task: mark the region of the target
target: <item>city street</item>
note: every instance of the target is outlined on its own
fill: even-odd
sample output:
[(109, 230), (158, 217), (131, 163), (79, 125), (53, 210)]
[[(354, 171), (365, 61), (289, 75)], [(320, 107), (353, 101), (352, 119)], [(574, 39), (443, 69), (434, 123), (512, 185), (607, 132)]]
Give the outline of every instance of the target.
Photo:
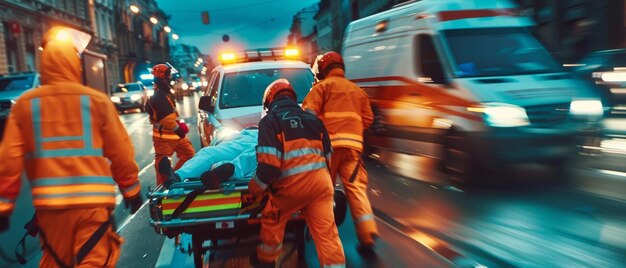
[[(403, 155), (375, 154), (366, 161), (370, 182), (368, 194), (374, 207), (381, 236), (376, 248), (377, 256), (368, 258), (361, 257), (355, 249), (357, 243), (352, 222), (348, 220), (340, 227), (340, 233), (349, 267), (622, 267), (626, 261), (626, 206), (624, 195), (626, 187), (626, 169), (623, 164), (626, 157), (615, 148), (608, 152), (598, 152), (592, 156), (582, 156), (570, 165), (567, 178), (557, 179), (558, 172), (541, 166), (523, 166), (498, 174), (490, 174), (497, 183), (468, 187), (455, 186), (449, 182), (445, 175), (436, 171), (432, 160)], [(193, 267), (193, 257), (186, 252), (190, 240), (187, 235), (182, 237), (182, 248), (175, 248), (173, 240), (156, 234), (149, 224), (149, 217), (146, 204), (135, 216), (130, 216), (118, 194), (118, 206), (115, 211), (117, 230), (125, 239), (118, 267)], [(18, 265), (12, 252), (23, 233), (22, 226), (33, 214), (28, 187), (25, 183), (11, 219), (11, 229), (0, 236), (0, 267), (36, 267), (40, 254), (36, 239), (28, 237), (25, 244), (26, 253), (30, 261), (26, 266)], [(135, 159), (139, 166), (143, 194), (155, 187), (152, 144), (150, 134), (151, 127), (145, 113), (130, 111), (120, 117), (132, 139), (135, 150)], [(240, 248), (218, 251), (210, 265), (221, 267), (249, 267), (248, 258), (255, 250), (251, 245)], [(191, 127), (189, 137), (197, 150), (199, 145), (195, 119), (198, 96), (192, 95), (179, 102), (179, 113)], [(304, 267), (297, 262), (293, 247), (287, 245), (281, 258), (283, 267)], [(306, 267), (318, 267), (313, 241), (306, 243)], [(619, 137), (619, 132), (612, 132), (610, 138)]]

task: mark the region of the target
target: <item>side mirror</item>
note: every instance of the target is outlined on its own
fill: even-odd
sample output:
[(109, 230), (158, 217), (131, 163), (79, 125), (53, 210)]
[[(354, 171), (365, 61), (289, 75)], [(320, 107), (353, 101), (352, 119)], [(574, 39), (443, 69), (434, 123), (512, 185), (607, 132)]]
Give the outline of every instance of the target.
[(199, 102), (198, 108), (205, 111), (209, 113), (214, 113), (214, 108), (216, 108), (212, 105), (211, 104), (211, 100), (210, 96), (201, 96)]

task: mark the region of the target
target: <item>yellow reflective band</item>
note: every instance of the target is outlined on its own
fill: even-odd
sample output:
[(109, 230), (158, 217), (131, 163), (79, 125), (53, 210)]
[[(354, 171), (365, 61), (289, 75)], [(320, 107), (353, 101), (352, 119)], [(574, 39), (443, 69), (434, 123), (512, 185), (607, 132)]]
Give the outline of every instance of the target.
[[(214, 193), (203, 194), (198, 196), (194, 199), (194, 201), (205, 200), (220, 199), (227, 198), (239, 197), (241, 193), (237, 192), (232, 194)], [(163, 204), (180, 203), (185, 199), (185, 197), (181, 197), (179, 198), (164, 198), (162, 201)]]
[(32, 195), (57, 194), (75, 193), (86, 192), (94, 192), (111, 193), (115, 193), (115, 189), (113, 185), (91, 184), (81, 184), (83, 185), (65, 186), (52, 186), (32, 187)]
[[(189, 213), (206, 212), (217, 211), (231, 209), (237, 209), (241, 208), (239, 201), (238, 203), (227, 204), (219, 205), (207, 206), (191, 208), (187, 208), (183, 213)], [(163, 215), (171, 215), (174, 211), (176, 209), (171, 209), (167, 210), (163, 210)]]
[(360, 114), (353, 112), (327, 112), (323, 114), (323, 117), (328, 119), (333, 118), (350, 118), (360, 121), (358, 122), (362, 121), (362, 118)]
[(339, 133), (335, 134), (331, 134), (330, 136), (331, 142), (332, 140), (341, 139), (346, 139), (358, 141), (363, 141), (362, 135), (359, 135), (347, 133)]

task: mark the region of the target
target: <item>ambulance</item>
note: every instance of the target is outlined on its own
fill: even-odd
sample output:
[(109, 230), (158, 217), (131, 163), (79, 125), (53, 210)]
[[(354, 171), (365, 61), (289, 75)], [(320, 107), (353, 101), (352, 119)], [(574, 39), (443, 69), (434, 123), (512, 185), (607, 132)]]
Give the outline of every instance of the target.
[(498, 169), (504, 165), (531, 162), (560, 166), (577, 153), (577, 144), (580, 134), (595, 136), (600, 132), (599, 120), (603, 117), (604, 108), (600, 98), (592, 89), (568, 73), (552, 57), (533, 34), (534, 22), (521, 14), (516, 6), (508, 1), (482, 0), (425, 0), (398, 5), (387, 11), (351, 22), (346, 29), (342, 54), (345, 61), (346, 77), (356, 83), (368, 93), (376, 117), (374, 126), (366, 134), (366, 145), (373, 149), (437, 158), (443, 168), (455, 179), (466, 182), (476, 179), (482, 171)]

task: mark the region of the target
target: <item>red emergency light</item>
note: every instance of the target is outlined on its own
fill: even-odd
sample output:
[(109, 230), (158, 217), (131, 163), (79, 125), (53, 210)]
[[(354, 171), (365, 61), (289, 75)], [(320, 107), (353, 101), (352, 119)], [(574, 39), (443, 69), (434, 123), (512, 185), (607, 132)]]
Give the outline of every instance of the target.
[(454, 20), (474, 18), (492, 17), (499, 16), (505, 16), (516, 17), (520, 15), (519, 10), (510, 8), (512, 9), (486, 9), (464, 10), (457, 10), (443, 11), (438, 13), (438, 17), (440, 22)]

